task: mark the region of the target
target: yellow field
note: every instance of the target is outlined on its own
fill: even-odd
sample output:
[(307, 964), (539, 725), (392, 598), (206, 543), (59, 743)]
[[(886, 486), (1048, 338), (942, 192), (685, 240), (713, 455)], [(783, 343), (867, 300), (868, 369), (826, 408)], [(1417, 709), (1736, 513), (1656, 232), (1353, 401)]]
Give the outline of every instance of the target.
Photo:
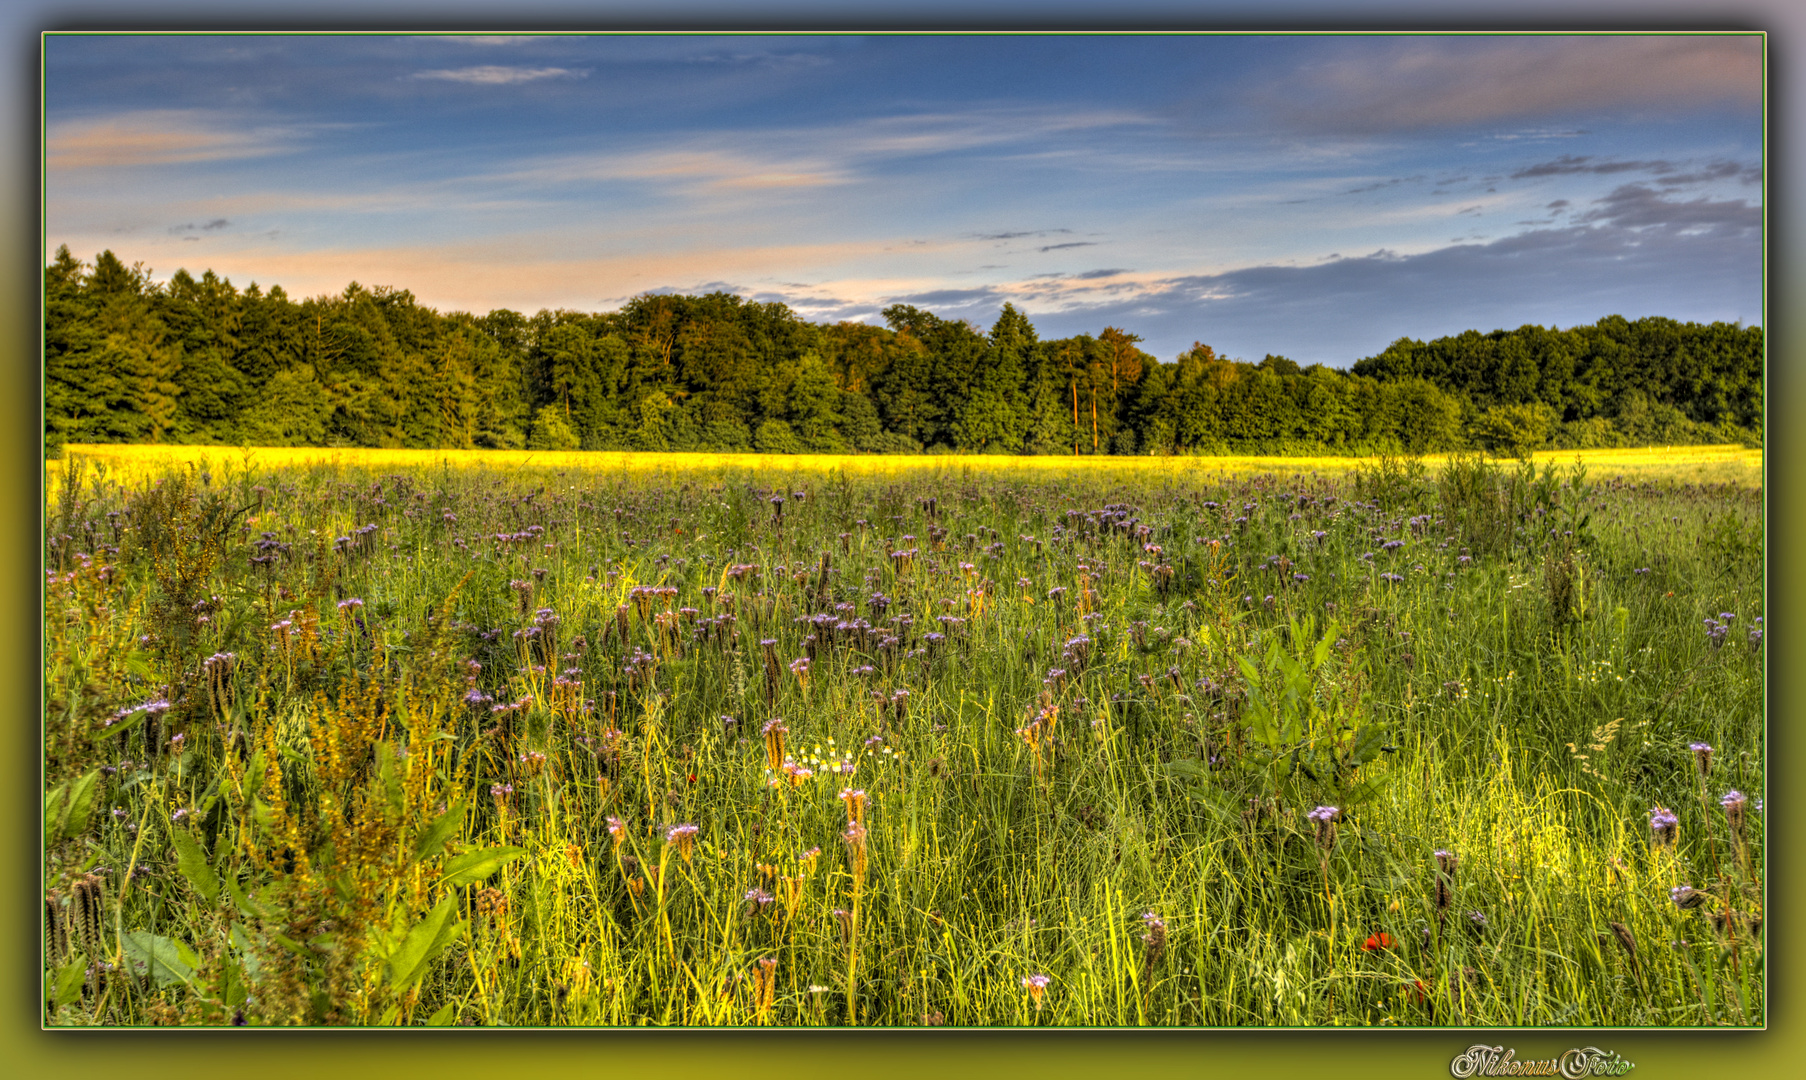
[[(1080, 472), (1147, 479), (1164, 478), (1197, 482), (1235, 474), (1345, 473), (1375, 459), (1350, 457), (1019, 457), (972, 455), (777, 455), (712, 453), (545, 452), (527, 451), (290, 448), (72, 444), (64, 447), (64, 461), (46, 461), (46, 494), (53, 499), (64, 471), (78, 462), (103, 469), (108, 477), (126, 483), (188, 465), (224, 478), (279, 466), (364, 470), (518, 469), (664, 475), (703, 470), (738, 472), (845, 472), (856, 475), (977, 470), (1001, 476), (1054, 477)], [(1627, 479), (1726, 484), (1762, 488), (1763, 451), (1735, 446), (1706, 446), (1545, 452), (1534, 455), (1537, 462), (1569, 463), (1579, 457), (1595, 480), (1621, 475)], [(1444, 459), (1431, 457), (1425, 462), (1433, 473)]]

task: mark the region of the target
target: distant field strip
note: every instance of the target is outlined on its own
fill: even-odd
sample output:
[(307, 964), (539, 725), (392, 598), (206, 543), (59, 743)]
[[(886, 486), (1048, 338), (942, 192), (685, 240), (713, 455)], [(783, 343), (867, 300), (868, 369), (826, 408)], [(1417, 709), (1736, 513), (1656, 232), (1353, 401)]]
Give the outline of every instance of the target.
[[(846, 472), (854, 475), (950, 473), (969, 470), (997, 476), (1050, 477), (1066, 474), (1117, 475), (1142, 481), (1158, 478), (1199, 482), (1252, 474), (1344, 474), (1378, 459), (1357, 457), (1197, 456), (795, 455), (403, 449), (308, 448), (70, 444), (62, 461), (46, 461), (47, 485), (52, 496), (66, 463), (77, 460), (104, 467), (116, 480), (126, 481), (185, 465), (229, 475), (236, 471), (291, 467), (366, 470), (468, 469), (567, 470), (664, 475), (704, 470), (756, 472)], [(1734, 445), (1550, 451), (1533, 455), (1537, 464), (1584, 462), (1595, 480), (1621, 474), (1626, 480), (1763, 487), (1763, 451)], [(1437, 472), (1447, 457), (1426, 457), (1429, 472)]]

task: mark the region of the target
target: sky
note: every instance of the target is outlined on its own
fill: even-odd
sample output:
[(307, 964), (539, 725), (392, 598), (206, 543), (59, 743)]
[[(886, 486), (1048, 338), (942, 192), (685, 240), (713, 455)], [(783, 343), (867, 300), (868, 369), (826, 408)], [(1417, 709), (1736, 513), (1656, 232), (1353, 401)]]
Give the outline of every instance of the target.
[(64, 244), (86, 261), (105, 248), (165, 279), (179, 267), (306, 296), (341, 292), (349, 282), (400, 287), (438, 310), (612, 310), (640, 293), (720, 291), (786, 304), (809, 320), (880, 322), (883, 307), (901, 302), (988, 328), (1006, 301), (1027, 313), (1044, 339), (1121, 327), (1166, 361), (1200, 341), (1231, 357), (1348, 365), (1399, 338), (1659, 315), (1686, 321), (1763, 323), (1763, 50), (1758, 36), (1004, 35), (283, 36), (51, 35), (44, 42), (44, 255)]

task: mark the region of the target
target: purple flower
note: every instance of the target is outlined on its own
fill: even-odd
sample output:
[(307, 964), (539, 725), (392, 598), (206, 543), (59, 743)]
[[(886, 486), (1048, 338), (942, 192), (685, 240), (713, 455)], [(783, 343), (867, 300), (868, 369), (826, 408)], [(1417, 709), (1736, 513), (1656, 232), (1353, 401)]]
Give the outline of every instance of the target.
[(1711, 759), (1713, 749), (1709, 744), (1702, 742), (1694, 742), (1689, 744), (1689, 750), (1694, 754), (1702, 779), (1710, 774)]
[(1734, 832), (1741, 833), (1749, 800), (1743, 793), (1734, 789), (1721, 796), (1720, 803), (1728, 822)]

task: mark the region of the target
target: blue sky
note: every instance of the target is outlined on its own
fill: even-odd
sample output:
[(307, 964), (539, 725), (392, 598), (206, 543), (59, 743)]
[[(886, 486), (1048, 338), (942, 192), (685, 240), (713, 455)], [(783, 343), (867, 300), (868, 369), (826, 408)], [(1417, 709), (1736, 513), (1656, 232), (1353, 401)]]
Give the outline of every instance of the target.
[(1341, 367), (1397, 339), (1534, 323), (1569, 326), (1612, 314), (1762, 322), (1762, 53), (1756, 37), (1046, 36), (49, 37), (45, 46), (45, 254), (64, 243), (85, 260), (106, 247), (165, 278), (180, 266), (314, 296), (355, 281), (404, 287), (440, 310), (612, 309), (639, 292), (728, 290), (786, 303), (812, 320), (873, 320), (896, 301), (988, 326), (1006, 300), (1027, 311), (1044, 338), (1123, 326), (1166, 361), (1198, 340), (1246, 360), (1271, 352)]

